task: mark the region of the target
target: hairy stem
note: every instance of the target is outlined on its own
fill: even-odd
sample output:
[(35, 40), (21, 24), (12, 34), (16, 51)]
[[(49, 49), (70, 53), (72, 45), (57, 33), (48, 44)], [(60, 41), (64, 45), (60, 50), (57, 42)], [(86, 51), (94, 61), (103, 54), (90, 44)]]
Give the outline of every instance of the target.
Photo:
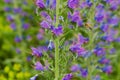
[[(55, 44), (55, 80), (58, 80), (59, 78), (59, 38), (57, 36), (54, 42)], [(55, 26), (57, 27), (59, 23), (59, 8), (60, 0), (56, 0), (56, 25)]]

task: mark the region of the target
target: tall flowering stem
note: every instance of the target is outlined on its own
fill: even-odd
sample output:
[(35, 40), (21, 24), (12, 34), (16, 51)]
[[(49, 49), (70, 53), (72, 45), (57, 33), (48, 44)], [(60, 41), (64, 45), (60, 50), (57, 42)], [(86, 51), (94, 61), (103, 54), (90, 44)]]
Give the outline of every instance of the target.
[[(57, 36), (54, 42), (55, 44), (55, 80), (58, 80), (59, 78), (59, 38)], [(59, 22), (59, 6), (60, 0), (56, 0), (56, 28), (58, 26)]]
[[(92, 2), (93, 3), (94, 3), (90, 10), (91, 14), (88, 14), (89, 21), (93, 24), (91, 24), (92, 28), (95, 24), (94, 18), (95, 14), (95, 7), (97, 6), (98, 2), (99, 1), (93, 2), (95, 1), (91, 0)], [(89, 59), (88, 57), (87, 63), (88, 62), (87, 66), (88, 64), (88, 74), (89, 72), (87, 79), (87, 80), (91, 80), (92, 79), (92, 75), (95, 67), (94, 65), (91, 65), (92, 60), (94, 60), (94, 57), (92, 55)], [(88, 49), (91, 50), (93, 49), (94, 44), (94, 40), (96, 36), (96, 31), (94, 29), (93, 27), (93, 29), (89, 31), (89, 39), (90, 41), (88, 45)], [(95, 34), (92, 33), (95, 32)]]

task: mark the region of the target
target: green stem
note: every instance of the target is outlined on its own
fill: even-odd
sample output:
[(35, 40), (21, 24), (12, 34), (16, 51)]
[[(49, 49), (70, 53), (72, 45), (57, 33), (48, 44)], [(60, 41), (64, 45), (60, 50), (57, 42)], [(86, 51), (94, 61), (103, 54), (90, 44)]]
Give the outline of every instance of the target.
[(60, 0), (56, 0), (56, 28), (58, 26), (59, 22), (59, 8)]
[(56, 39), (55, 42), (55, 80), (58, 80), (59, 78), (59, 39)]
[[(59, 78), (59, 38), (57, 36), (54, 42), (55, 44), (55, 80), (58, 80)], [(57, 27), (59, 23), (59, 8), (60, 0), (56, 0), (56, 22), (55, 26)]]
[[(90, 0), (93, 2), (91, 3), (94, 3), (90, 10), (91, 15), (90, 13), (88, 16), (88, 17), (91, 23), (92, 23), (92, 27), (94, 27), (95, 24), (94, 15), (95, 17), (95, 8), (99, 2), (97, 1), (98, 2), (94, 2), (94, 0)], [(94, 65), (91, 65), (91, 61), (93, 61), (93, 57), (94, 59), (93, 55), (89, 57), (87, 61), (88, 61), (88, 65), (87, 63), (88, 67), (88, 75), (87, 80), (91, 80), (94, 69)], [(94, 46), (93, 43), (94, 45), (94, 40), (97, 34), (96, 31), (94, 34), (95, 29), (94, 31), (94, 28), (93, 29), (89, 31), (89, 37), (90, 41), (88, 45), (89, 50), (92, 50)]]
[[(93, 71), (91, 63), (92, 59), (92, 55), (91, 57), (89, 57), (87, 61), (88, 71), (88, 75), (87, 80), (91, 80), (92, 72)], [(93, 34), (91, 30), (89, 33), (89, 40), (90, 38), (89, 46), (89, 50), (91, 50), (93, 46), (92, 47), (93, 42), (92, 38), (93, 40)]]

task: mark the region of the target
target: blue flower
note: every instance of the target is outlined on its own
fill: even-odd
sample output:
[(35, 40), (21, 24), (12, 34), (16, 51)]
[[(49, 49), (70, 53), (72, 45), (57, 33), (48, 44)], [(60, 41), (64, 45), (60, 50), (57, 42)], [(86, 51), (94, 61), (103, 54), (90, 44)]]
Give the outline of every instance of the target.
[(36, 75), (30, 78), (30, 80), (36, 80), (36, 79), (38, 76), (38, 74), (36, 74)]
[(98, 56), (102, 56), (106, 54), (105, 48), (100, 47), (96, 47), (94, 50), (94, 53)]
[(81, 67), (80, 72), (82, 77), (87, 77), (88, 73), (88, 70), (86, 69), (82, 69)]
[(112, 66), (110, 65), (106, 65), (102, 68), (101, 68), (103, 72), (108, 73), (106, 74), (110, 74), (112, 71)]
[(99, 63), (104, 64), (109, 64), (110, 62), (109, 58), (108, 60), (104, 55), (100, 60), (98, 60)]

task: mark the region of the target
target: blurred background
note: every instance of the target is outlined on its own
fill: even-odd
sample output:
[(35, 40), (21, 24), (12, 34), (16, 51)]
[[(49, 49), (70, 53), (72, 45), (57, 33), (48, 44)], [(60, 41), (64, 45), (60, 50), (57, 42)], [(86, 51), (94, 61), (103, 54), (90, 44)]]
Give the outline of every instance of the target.
[(38, 41), (41, 37), (39, 34), (39, 27), (37, 24), (35, 13), (35, 8), (34, 1), (32, 0), (0, 0), (0, 80), (12, 80), (16, 78), (18, 80), (27, 80), (36, 73), (34, 73), (30, 70), (33, 68), (31, 60), (31, 54), (30, 47), (36, 45)]

